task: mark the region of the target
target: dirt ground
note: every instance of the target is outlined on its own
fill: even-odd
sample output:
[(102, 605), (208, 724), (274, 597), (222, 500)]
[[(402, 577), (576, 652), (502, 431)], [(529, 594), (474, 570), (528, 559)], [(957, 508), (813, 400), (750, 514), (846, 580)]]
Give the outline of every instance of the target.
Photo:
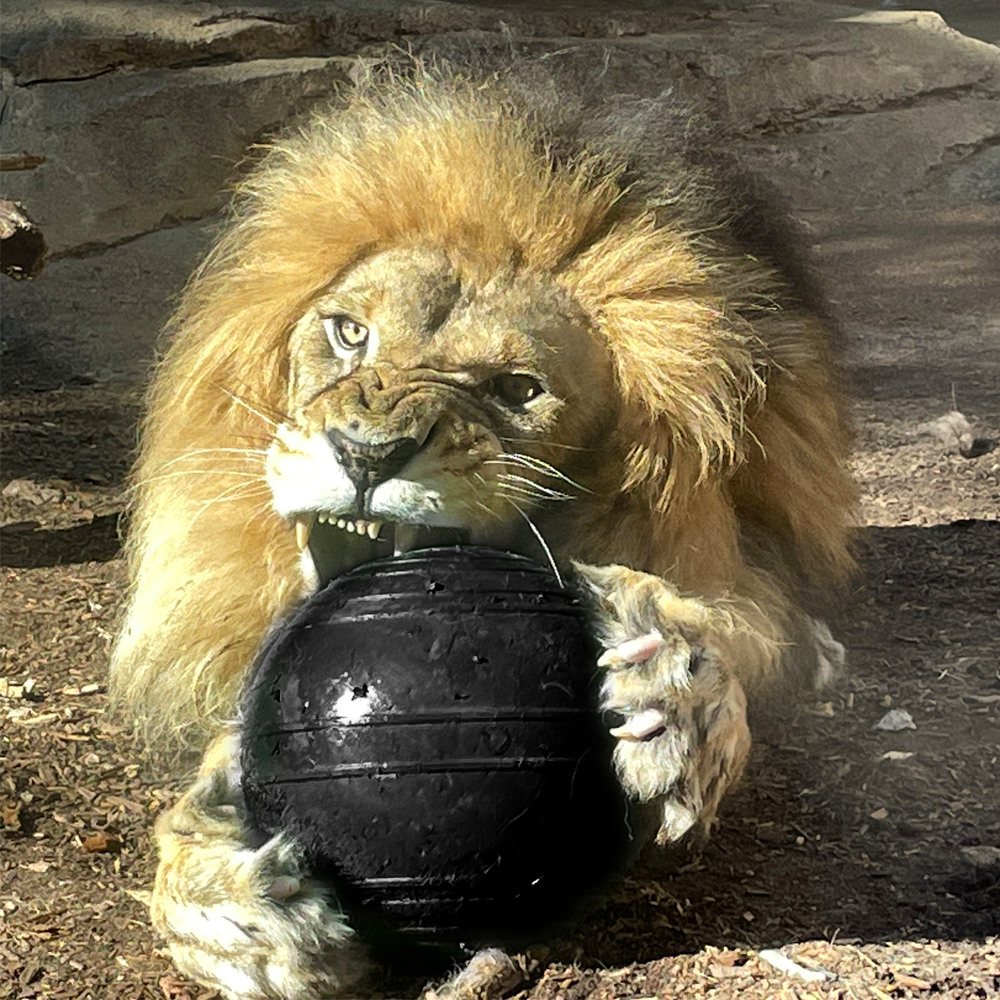
[[(700, 850), (678, 851), (645, 862), (574, 934), (531, 952), (521, 998), (808, 998), (1000, 998), (1000, 449), (1000, 343), (999, 208), (984, 206), (972, 213), (933, 212), (810, 220), (817, 233), (817, 259), (848, 334), (858, 436), (854, 462), (862, 493), (860, 545), (863, 571), (833, 630), (849, 649), (849, 670), (828, 692), (763, 719), (745, 782), (727, 801), (715, 834)], [(150, 822), (178, 790), (178, 776), (141, 771), (130, 735), (103, 712), (107, 648), (125, 583), (116, 528), (140, 400), (133, 389), (104, 385), (9, 397), (3, 402), (2, 557), (4, 631), (0, 699), (6, 765), (0, 785), (4, 831), (0, 998), (209, 1000), (213, 994), (176, 978), (150, 930), (141, 897), (152, 877)], [(955, 408), (973, 424), (975, 458), (921, 428)], [(873, 728), (891, 708), (908, 712), (912, 728), (890, 731)], [(771, 963), (774, 948), (797, 965), (783, 971)]]

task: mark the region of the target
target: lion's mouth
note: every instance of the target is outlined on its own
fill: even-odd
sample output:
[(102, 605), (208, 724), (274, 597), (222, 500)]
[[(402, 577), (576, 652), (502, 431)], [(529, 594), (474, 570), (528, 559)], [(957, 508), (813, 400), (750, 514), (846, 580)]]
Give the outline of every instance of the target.
[(346, 518), (338, 515), (320, 512), (301, 516), (295, 520), (296, 542), (300, 551), (307, 549), (321, 586), (350, 569), (373, 559), (439, 545), (465, 544), (471, 540), (471, 533), (468, 529), (397, 523), (385, 521)]

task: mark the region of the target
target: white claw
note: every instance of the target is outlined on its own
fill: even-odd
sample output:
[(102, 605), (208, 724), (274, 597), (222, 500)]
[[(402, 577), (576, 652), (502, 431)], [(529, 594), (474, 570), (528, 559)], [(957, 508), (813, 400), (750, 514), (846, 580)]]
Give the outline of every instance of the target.
[(665, 727), (665, 717), (658, 709), (650, 708), (630, 716), (622, 726), (610, 729), (610, 734), (616, 738), (636, 742), (647, 740), (662, 731)]
[(596, 663), (600, 667), (616, 666), (625, 663), (641, 663), (647, 661), (657, 652), (664, 642), (662, 635), (659, 631), (655, 629), (645, 635), (622, 643), (616, 647), (605, 651)]
[(275, 878), (266, 892), (266, 896), (279, 901), (287, 899), (297, 894), (301, 888), (301, 884), (299, 880), (293, 876), (287, 875), (282, 875)]
[(675, 801), (668, 799), (663, 804), (663, 814), (661, 826), (656, 837), (656, 844), (662, 846), (680, 839), (697, 821), (697, 814), (687, 807)]

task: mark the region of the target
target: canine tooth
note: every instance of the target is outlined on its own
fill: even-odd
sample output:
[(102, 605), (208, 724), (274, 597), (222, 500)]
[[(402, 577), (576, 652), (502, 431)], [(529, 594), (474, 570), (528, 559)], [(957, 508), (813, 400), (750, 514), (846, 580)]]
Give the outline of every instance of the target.
[(396, 523), (394, 537), (394, 554), (398, 556), (407, 552), (416, 546), (417, 531), (417, 527), (413, 525)]
[(367, 531), (368, 537), (373, 540), (377, 539), (381, 529), (381, 521), (373, 521), (368, 524)]
[(313, 517), (304, 518), (296, 519), (295, 524), (295, 532), (297, 548), (301, 551), (305, 548), (308, 542), (313, 524)]

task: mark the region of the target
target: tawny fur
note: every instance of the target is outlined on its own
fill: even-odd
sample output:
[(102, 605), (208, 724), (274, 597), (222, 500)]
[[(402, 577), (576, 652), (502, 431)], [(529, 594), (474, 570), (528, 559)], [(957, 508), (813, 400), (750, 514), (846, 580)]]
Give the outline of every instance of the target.
[[(288, 333), (307, 302), (362, 253), (419, 243), (467, 254), (486, 274), (519, 255), (527, 267), (554, 272), (606, 338), (617, 376), (615, 445), (598, 493), (578, 498), (568, 516), (577, 525), (571, 557), (594, 564), (617, 563), (668, 576), (681, 589), (705, 595), (738, 594), (764, 619), (783, 618), (785, 599), (761, 568), (748, 565), (741, 549), (741, 530), (766, 535), (773, 545), (774, 570), (823, 587), (851, 566), (844, 513), (853, 495), (844, 471), (845, 438), (821, 323), (792, 303), (777, 307), (785, 291), (773, 268), (750, 256), (705, 257), (711, 245), (686, 229), (698, 215), (686, 204), (680, 217), (655, 225), (653, 209), (619, 190), (620, 167), (596, 156), (553, 164), (541, 124), (519, 120), (517, 109), (473, 87), (396, 88), (353, 100), (346, 112), (317, 120), (302, 134), (277, 145), (240, 189), (236, 219), (193, 280), (171, 325), (171, 347), (150, 391), (129, 541), (133, 591), (113, 660), (114, 691), (160, 733), (193, 726), (206, 733), (232, 716), (243, 673), (266, 626), (301, 593), (296, 551), (286, 524), (269, 509), (258, 449), (270, 440), (272, 418), (286, 409)], [(773, 669), (769, 656), (742, 667), (748, 681)]]
[[(599, 439), (580, 441), (570, 405), (552, 416), (552, 436), (524, 449), (573, 481), (572, 501), (536, 519), (541, 534), (564, 567), (572, 564), (594, 593), (596, 627), (611, 650), (655, 635), (646, 659), (609, 669), (604, 690), (608, 706), (663, 715), (664, 734), (619, 745), (615, 758), (626, 789), (659, 807), (659, 840), (675, 839), (697, 821), (710, 824), (725, 788), (739, 776), (749, 746), (745, 699), (796, 657), (816, 664), (819, 630), (801, 597), (837, 586), (851, 569), (848, 520), (854, 493), (844, 470), (847, 438), (823, 322), (802, 306), (786, 279), (734, 235), (734, 203), (715, 194), (697, 166), (671, 182), (632, 184), (626, 155), (598, 142), (573, 154), (558, 153), (542, 119), (496, 85), (424, 78), (372, 86), (272, 149), (241, 187), (234, 220), (191, 283), (171, 327), (172, 342), (150, 392), (129, 542), (133, 589), (111, 667), (114, 691), (158, 745), (179, 734), (195, 743), (219, 732), (234, 715), (244, 675), (264, 631), (307, 587), (290, 523), (276, 513), (265, 472), (268, 447), (294, 451), (344, 417), (335, 389), (299, 406), (291, 373), (309, 370), (298, 355), (303, 321), (329, 288), (368, 260), (390, 272), (443, 255), (468, 286), (486, 289), (511, 281), (512, 315), (522, 315), (536, 293), (590, 345), (568, 370), (570, 352), (550, 363), (608, 421)], [(170, 918), (198, 895), (193, 884), (209, 869), (231, 886), (253, 871), (248, 906), (281, 937), (297, 904), (326, 907), (321, 893), (273, 902), (299, 873), (293, 852), (268, 869), (273, 854), (239, 865), (246, 842), (225, 763), (208, 762), (206, 774), (159, 828), (162, 863), (154, 915), (184, 969), (214, 983), (205, 967), (230, 968), (207, 944), (189, 955)], [(306, 915), (289, 933), (314, 973), (292, 970), (287, 984), (262, 987), (261, 997), (342, 989), (355, 973), (350, 932), (331, 909), (324, 919)], [(466, 421), (442, 419), (452, 449), (476, 468), (484, 437)], [(226, 851), (216, 870), (194, 849), (215, 831)], [(323, 956), (343, 946), (343, 961)], [(333, 921), (325, 939), (315, 926)]]

